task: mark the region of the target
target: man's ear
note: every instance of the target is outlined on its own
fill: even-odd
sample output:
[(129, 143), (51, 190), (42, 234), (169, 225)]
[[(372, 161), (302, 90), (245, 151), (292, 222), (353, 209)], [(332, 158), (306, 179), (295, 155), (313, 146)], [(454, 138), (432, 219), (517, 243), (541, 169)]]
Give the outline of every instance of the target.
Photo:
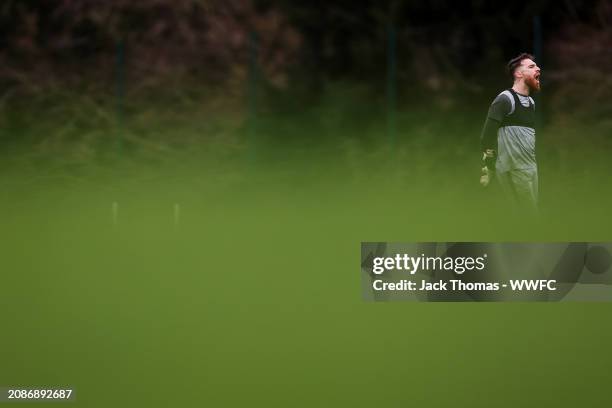
[(523, 77), (522, 70), (520, 67), (515, 70), (515, 75), (514, 73), (515, 78), (521, 78)]

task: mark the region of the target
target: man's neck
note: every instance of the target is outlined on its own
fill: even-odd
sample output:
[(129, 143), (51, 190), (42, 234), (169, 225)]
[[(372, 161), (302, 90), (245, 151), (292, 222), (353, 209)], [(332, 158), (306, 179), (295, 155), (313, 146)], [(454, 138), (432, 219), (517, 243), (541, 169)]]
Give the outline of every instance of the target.
[(515, 82), (512, 88), (515, 92), (522, 95), (527, 96), (529, 95), (529, 87), (523, 82)]

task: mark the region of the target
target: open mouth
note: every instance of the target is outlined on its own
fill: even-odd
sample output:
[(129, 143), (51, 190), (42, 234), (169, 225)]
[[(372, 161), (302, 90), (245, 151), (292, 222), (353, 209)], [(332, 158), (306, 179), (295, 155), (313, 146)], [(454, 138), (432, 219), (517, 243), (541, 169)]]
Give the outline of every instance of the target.
[(534, 76), (535, 80), (539, 82), (540, 76), (539, 72), (538, 74), (537, 74)]

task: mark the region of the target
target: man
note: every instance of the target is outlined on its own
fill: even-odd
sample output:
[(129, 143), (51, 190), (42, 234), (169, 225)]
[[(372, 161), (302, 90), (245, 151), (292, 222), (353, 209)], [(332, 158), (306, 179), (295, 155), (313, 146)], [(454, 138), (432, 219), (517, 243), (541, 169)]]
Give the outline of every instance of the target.
[(540, 69), (534, 61), (534, 57), (528, 53), (523, 53), (508, 62), (508, 70), (514, 81), (512, 88), (501, 92), (494, 100), (490, 106), (481, 137), (481, 144), (484, 166), (482, 170), (481, 184), (485, 186), (489, 184), (489, 178), (492, 172), (496, 172), (498, 182), (504, 192), (515, 205), (532, 210), (536, 210), (538, 201), (538, 178), (535, 151), (535, 104), (530, 95), (540, 90)]

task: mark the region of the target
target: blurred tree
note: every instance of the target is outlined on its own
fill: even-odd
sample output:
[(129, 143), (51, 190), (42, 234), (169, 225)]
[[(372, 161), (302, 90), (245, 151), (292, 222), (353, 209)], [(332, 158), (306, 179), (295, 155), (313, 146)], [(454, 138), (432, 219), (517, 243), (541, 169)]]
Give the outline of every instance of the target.
[(612, 142), (612, 119), (610, 115), (612, 111), (612, 79), (610, 75), (612, 68), (612, 3), (602, 1), (587, 14), (578, 8), (575, 1), (567, 1), (573, 19), (559, 29), (559, 33), (549, 41), (549, 55), (553, 66), (546, 75), (547, 79), (553, 90), (548, 101), (548, 110), (553, 113), (554, 122), (559, 126), (569, 126), (573, 123), (590, 123), (593, 128), (601, 128), (602, 132), (593, 133), (608, 135), (608, 140)]
[(2, 64), (0, 75), (4, 80), (23, 81), (26, 74), (31, 82), (43, 82), (55, 79), (105, 78), (112, 72), (117, 42), (124, 41), (129, 55), (128, 64), (132, 87), (141, 85), (154, 86), (185, 75), (196, 75), (203, 83), (214, 84), (245, 75), (248, 58), (248, 39), (251, 31), (257, 31), (262, 51), (261, 65), (271, 82), (281, 86), (286, 79), (283, 75), (285, 66), (292, 62), (292, 56), (300, 44), (300, 37), (285, 21), (282, 15), (273, 9), (260, 12), (250, 0), (213, 1), (199, 0), (151, 0), (144, 2), (121, 0), (96, 1), (82, 0), (9, 1), (0, 8), (0, 60)]
[[(127, 94), (146, 94), (152, 90), (194, 89), (186, 84), (222, 87), (226, 98), (243, 99), (249, 64), (249, 39), (254, 31), (258, 39), (258, 59), (263, 81), (269, 87), (280, 89), (300, 87), (313, 94), (319, 93), (327, 81), (342, 80), (366, 84), (383, 96), (385, 88), (387, 27), (393, 21), (396, 32), (398, 104), (428, 101), (448, 110), (460, 103), (457, 95), (471, 94), (487, 99), (508, 81), (503, 72), (506, 60), (520, 52), (533, 50), (532, 24), (534, 15), (541, 16), (543, 31), (543, 66), (545, 71), (560, 66), (567, 68), (594, 49), (609, 49), (607, 42), (609, 1), (564, 0), (536, 0), (526, 3), (473, 0), (467, 2), (375, 0), (294, 3), (288, 0), (152, 0), (135, 2), (127, 0), (41, 0), (37, 1), (5, 0), (0, 7), (0, 89), (38, 93), (49, 87), (84, 87), (88, 90), (113, 93), (117, 41), (125, 41)], [(551, 87), (569, 87), (564, 81), (551, 81)], [(604, 58), (606, 52), (593, 52), (592, 58)], [(598, 59), (594, 64), (598, 67), (607, 65)]]

